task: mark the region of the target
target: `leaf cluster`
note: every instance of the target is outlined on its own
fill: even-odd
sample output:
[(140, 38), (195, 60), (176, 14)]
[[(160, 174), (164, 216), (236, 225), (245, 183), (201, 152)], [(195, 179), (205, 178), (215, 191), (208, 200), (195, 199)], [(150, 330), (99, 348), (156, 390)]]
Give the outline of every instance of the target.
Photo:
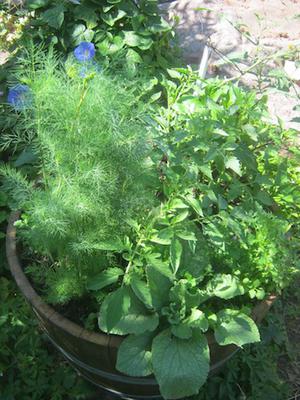
[[(100, 308), (99, 326), (102, 331), (129, 336), (123, 342), (119, 351), (117, 369), (130, 375), (147, 375), (154, 372), (164, 398), (174, 399), (196, 394), (205, 381), (209, 370), (209, 355), (205, 332), (211, 328), (219, 345), (233, 344), (240, 346), (260, 340), (258, 329), (248, 313), (252, 298), (263, 299), (268, 294), (279, 291), (290, 282), (299, 265), (299, 225), (295, 216), (299, 214), (299, 174), (297, 149), (290, 146), (288, 158), (283, 151), (284, 141), (292, 141), (294, 133), (268, 123), (264, 99), (258, 101), (254, 93), (246, 92), (234, 85), (226, 85), (218, 81), (197, 82), (191, 71), (178, 69), (168, 71), (173, 80), (164, 77), (161, 81), (167, 100), (167, 106), (163, 106), (153, 115), (158, 132), (152, 158), (156, 164), (161, 183), (160, 196), (162, 205), (151, 214), (146, 225), (132, 224), (137, 236), (136, 245), (123, 257), (129, 261), (122, 286), (107, 297)], [(133, 342), (135, 354), (135, 365), (131, 368), (129, 359), (133, 356)]]
[(25, 38), (30, 38), (37, 42), (43, 41), (56, 46), (64, 52), (68, 52), (81, 42), (86, 41), (95, 43), (102, 57), (110, 57), (122, 51), (125, 61), (133, 67), (137, 64), (143, 63), (160, 66), (164, 66), (169, 63), (166, 58), (166, 50), (169, 46), (169, 41), (173, 34), (170, 26), (160, 15), (157, 0), (146, 1), (122, 0), (107, 0), (99, 2), (94, 0), (67, 1), (47, 0), (27, 0), (24, 7), (34, 13), (27, 30)]
[[(200, 82), (189, 69), (172, 69), (154, 83), (156, 92), (145, 112), (140, 93), (133, 86), (101, 73), (82, 79), (67, 75), (50, 62), (24, 75), (36, 98), (33, 108), (22, 113), (16, 133), (35, 132), (31, 144), (37, 156), (38, 180), (19, 204), (25, 211), (21, 225), (24, 237), (31, 248), (47, 258), (52, 272), (46, 273), (46, 283), (50, 284), (51, 301), (62, 302), (85, 293), (100, 300), (99, 327), (104, 332), (126, 336), (119, 349), (117, 367), (121, 372), (133, 376), (147, 376), (154, 373), (164, 398), (175, 399), (197, 394), (206, 380), (211, 365), (206, 332), (212, 330), (216, 341), (221, 346), (232, 344), (239, 346), (260, 341), (258, 328), (250, 316), (254, 302), (282, 289), (293, 277), (298, 267), (299, 223), (299, 152), (291, 144), (287, 154), (284, 148), (286, 142), (292, 143), (294, 133), (268, 122), (264, 99), (258, 100), (255, 95), (234, 85), (215, 80)], [(16, 173), (6, 172), (7, 186)], [(162, 96), (162, 103), (154, 102)]]

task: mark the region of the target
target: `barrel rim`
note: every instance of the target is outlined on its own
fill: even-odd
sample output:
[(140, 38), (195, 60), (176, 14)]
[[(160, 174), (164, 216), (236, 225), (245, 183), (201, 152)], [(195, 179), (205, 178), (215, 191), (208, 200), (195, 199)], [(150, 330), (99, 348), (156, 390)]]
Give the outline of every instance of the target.
[[(15, 222), (20, 218), (21, 211), (15, 211), (9, 216), (6, 239), (6, 250), (7, 258), (10, 270), (19, 288), (26, 299), (36, 311), (55, 325), (64, 330), (69, 334), (97, 345), (106, 346), (117, 349), (121, 344), (123, 337), (111, 334), (93, 332), (64, 317), (53, 308), (44, 302), (34, 289), (23, 271), (22, 266), (17, 253), (17, 236)], [(251, 317), (255, 322), (260, 323), (263, 319), (277, 298), (276, 294), (272, 294), (268, 298), (257, 303), (252, 312)], [(208, 331), (206, 334), (209, 344), (214, 344), (216, 342), (212, 333)]]

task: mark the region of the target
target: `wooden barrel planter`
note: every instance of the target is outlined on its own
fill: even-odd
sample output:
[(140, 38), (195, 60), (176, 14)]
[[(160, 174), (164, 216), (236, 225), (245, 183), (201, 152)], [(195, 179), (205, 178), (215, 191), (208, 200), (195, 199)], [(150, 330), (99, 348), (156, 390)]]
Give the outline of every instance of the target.
[[(115, 369), (118, 348), (123, 339), (119, 336), (93, 332), (89, 331), (65, 318), (45, 303), (35, 291), (23, 272), (17, 251), (16, 229), (13, 224), (19, 219), (20, 212), (13, 212), (8, 223), (6, 247), (8, 261), (11, 272), (18, 286), (36, 314), (42, 328), (54, 345), (77, 371), (85, 378), (94, 384), (126, 399), (159, 399), (160, 395), (158, 384), (153, 377), (145, 378), (137, 378), (126, 376)], [(214, 373), (239, 349), (235, 345), (219, 346), (216, 342), (212, 333), (208, 333), (207, 337), (210, 349), (211, 361), (210, 375)], [(275, 295), (257, 304), (252, 313), (252, 318), (258, 323), (262, 320), (275, 300)]]

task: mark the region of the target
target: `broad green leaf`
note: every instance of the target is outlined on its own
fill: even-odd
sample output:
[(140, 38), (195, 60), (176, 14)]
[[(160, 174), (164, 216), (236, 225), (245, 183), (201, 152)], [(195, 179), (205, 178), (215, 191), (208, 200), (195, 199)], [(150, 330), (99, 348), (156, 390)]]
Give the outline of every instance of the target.
[(181, 222), (185, 220), (188, 216), (189, 215), (189, 211), (187, 210), (185, 211), (184, 211), (175, 216), (172, 220), (172, 224), (176, 224)]
[(193, 208), (196, 213), (202, 217), (203, 217), (203, 212), (201, 206), (200, 201), (195, 198), (191, 195), (187, 195), (186, 198), (186, 200), (191, 207)]
[[(142, 58), (141, 57), (138, 52), (132, 49), (128, 49), (127, 53), (126, 54), (126, 58), (128, 63), (133, 64), (139, 64), (143, 62)], [(121, 40), (124, 41), (124, 39)]]
[(153, 234), (153, 235), (150, 239), (150, 241), (156, 243), (164, 245), (170, 245), (171, 243), (171, 241), (174, 235), (174, 232), (172, 228), (166, 228), (161, 230), (157, 233)]
[(217, 324), (215, 328), (215, 337), (218, 344), (223, 345), (234, 344), (241, 347), (245, 344), (259, 342), (260, 340), (260, 335), (257, 327), (254, 321), (249, 317), (245, 314), (235, 310), (229, 309), (225, 309), (217, 313)]
[(173, 105), (173, 108), (176, 112), (189, 115), (197, 112), (201, 112), (204, 108), (202, 102), (197, 98), (193, 96), (182, 96), (178, 102)]
[(80, 5), (74, 9), (74, 13), (75, 19), (77, 19), (85, 21), (87, 25), (87, 28), (92, 29), (96, 27), (98, 22), (98, 17), (94, 9), (90, 8), (83, 5)]
[(46, 6), (50, 1), (51, 0), (26, 0), (25, 6), (32, 10), (35, 10)]
[(69, 31), (69, 34), (71, 38), (74, 43), (79, 43), (83, 36), (86, 29), (85, 25), (83, 24), (74, 24)]
[(191, 231), (185, 230), (179, 230), (181, 231), (176, 231), (176, 236), (177, 236), (182, 239), (188, 241), (197, 241), (197, 239), (195, 233)]
[(153, 373), (152, 365), (151, 360), (152, 360), (151, 347), (153, 338), (153, 334), (149, 333), (145, 333), (141, 335), (131, 335), (125, 338), (121, 344), (118, 351), (116, 368), (121, 372), (129, 376), (147, 376)]
[(150, 32), (155, 33), (161, 33), (169, 31), (171, 28), (171, 27), (168, 22), (164, 19), (160, 17), (157, 16), (150, 19), (149, 28), (148, 28)]
[(111, 317), (109, 313), (112, 310), (108, 308), (109, 304), (109, 298), (111, 295), (107, 296), (101, 306), (98, 323), (101, 330), (105, 332), (109, 332), (113, 334), (120, 335), (134, 334), (138, 335), (148, 331), (153, 331), (157, 328), (159, 321), (159, 316), (155, 313), (150, 313), (144, 306), (136, 297), (134, 293), (128, 288), (124, 288), (127, 292), (129, 296), (130, 300), (130, 304), (129, 308), (126, 313), (122, 313), (121, 317), (111, 330), (109, 330), (108, 321)]
[(149, 49), (152, 45), (153, 44), (153, 40), (151, 38), (142, 36), (133, 31), (123, 31), (124, 39), (124, 41), (128, 46), (133, 47), (137, 47), (141, 49), (141, 50), (145, 50)]
[(175, 238), (173, 238), (171, 243), (170, 250), (170, 259), (174, 274), (175, 275), (179, 269), (182, 252), (182, 246), (179, 240)]
[(151, 293), (149, 287), (148, 287), (146, 282), (145, 282), (136, 274), (132, 274), (130, 278), (130, 284), (135, 294), (139, 299), (141, 301), (149, 308), (152, 308), (152, 302)]
[(188, 317), (178, 325), (173, 325), (171, 328), (172, 334), (179, 338), (183, 339), (187, 339), (191, 338), (193, 333), (193, 329), (197, 329), (203, 331), (201, 332), (205, 332), (207, 331), (209, 326), (208, 321), (203, 312), (197, 309), (193, 308), (190, 316)]
[(125, 287), (121, 287), (106, 297), (107, 310), (106, 315), (106, 320), (107, 332), (111, 332), (114, 327), (118, 324), (122, 317), (127, 314), (130, 306), (130, 297), (128, 291)]
[(152, 95), (151, 96), (149, 100), (149, 103), (153, 103), (157, 101), (160, 97), (161, 99), (162, 92), (160, 91), (158, 92), (157, 92)]
[(249, 169), (253, 170), (256, 174), (257, 170), (257, 164), (256, 159), (252, 151), (250, 151), (247, 147), (247, 146), (241, 144), (234, 152), (237, 157), (246, 168)]
[(217, 128), (215, 129), (214, 129), (213, 133), (214, 133), (221, 136), (227, 137), (229, 136), (227, 132), (226, 133), (223, 129)]
[(124, 43), (123, 39), (119, 36), (115, 35), (111, 40), (107, 38), (104, 39), (104, 40), (97, 44), (97, 48), (98, 48), (102, 55), (110, 55), (114, 54), (120, 50), (121, 50), (124, 45)]
[(255, 196), (255, 197), (258, 201), (264, 205), (269, 206), (273, 205), (274, 203), (274, 201), (270, 195), (265, 191), (259, 191)]
[(102, 20), (107, 24), (112, 27), (113, 27), (116, 22), (123, 18), (127, 15), (126, 12), (120, 9), (116, 9), (118, 10), (115, 10), (110, 13), (103, 13), (101, 16)]
[(50, 8), (46, 11), (42, 13), (41, 17), (44, 22), (45, 22), (50, 26), (56, 29), (58, 29), (62, 26), (64, 19), (64, 15), (65, 9), (63, 4), (62, 4), (57, 5), (57, 6)]
[(151, 295), (153, 307), (157, 310), (160, 310), (164, 306), (168, 304), (169, 300), (169, 292), (172, 286), (172, 281), (158, 266), (152, 265), (148, 265), (146, 269), (147, 277)]
[(122, 269), (116, 267), (114, 268), (110, 268), (104, 271), (99, 274), (94, 276), (88, 280), (87, 285), (87, 289), (90, 290), (99, 290), (113, 283), (117, 282), (119, 277), (125, 273)]
[(189, 207), (184, 201), (179, 198), (174, 198), (169, 204), (169, 208), (172, 209), (185, 209)]
[(229, 274), (218, 274), (213, 277), (213, 279), (207, 283), (207, 291), (211, 296), (215, 296), (224, 299), (230, 299), (236, 296), (243, 295), (245, 291), (243, 287), (237, 278)]
[(230, 169), (236, 173), (236, 174), (240, 176), (242, 175), (240, 162), (237, 157), (234, 157), (230, 158), (226, 161), (225, 166), (226, 168)]
[(183, 398), (197, 394), (200, 388), (206, 381), (209, 370), (209, 350), (206, 338), (203, 334), (194, 334), (192, 338), (185, 340), (172, 336), (170, 330), (165, 330), (154, 338), (152, 348), (152, 360), (154, 373), (159, 385), (162, 396), (167, 399), (178, 399)]
[(199, 168), (200, 171), (211, 180), (213, 179), (212, 176), (212, 172), (211, 168), (209, 164), (203, 164), (205, 165), (200, 165)]
[(171, 78), (180, 80), (182, 76), (176, 69), (167, 69), (167, 71)]
[(191, 328), (188, 324), (182, 323), (181, 324), (172, 326), (171, 329), (172, 334), (178, 338), (183, 339), (189, 339), (192, 337), (192, 333), (193, 333)]
[(243, 129), (249, 137), (251, 139), (256, 142), (258, 139), (258, 133), (255, 128), (255, 127), (250, 124), (245, 124), (243, 127)]
[(191, 327), (200, 329), (202, 332), (206, 332), (207, 331), (209, 326), (207, 318), (206, 318), (204, 313), (200, 310), (194, 308), (192, 311), (191, 315), (186, 319), (186, 323)]

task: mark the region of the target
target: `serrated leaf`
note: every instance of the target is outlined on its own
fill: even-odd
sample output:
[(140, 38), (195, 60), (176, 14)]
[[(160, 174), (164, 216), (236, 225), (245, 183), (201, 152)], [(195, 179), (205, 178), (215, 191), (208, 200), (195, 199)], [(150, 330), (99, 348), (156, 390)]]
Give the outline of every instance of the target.
[(119, 277), (125, 273), (122, 269), (116, 267), (114, 268), (110, 268), (104, 271), (99, 274), (94, 276), (88, 280), (87, 285), (87, 289), (90, 290), (99, 290), (118, 281)]
[(233, 171), (238, 175), (240, 176), (242, 175), (240, 162), (237, 157), (232, 157), (228, 159), (225, 164), (225, 167), (232, 170)]
[(138, 377), (151, 375), (153, 371), (151, 360), (152, 360), (151, 347), (153, 338), (153, 334), (149, 333), (145, 333), (141, 335), (131, 335), (124, 339), (121, 344), (118, 351), (116, 368), (121, 372), (129, 376), (138, 376)]
[(255, 197), (258, 201), (264, 205), (269, 206), (273, 205), (274, 203), (274, 201), (270, 195), (265, 191), (259, 191), (255, 196)]
[(209, 350), (206, 337), (200, 334), (195, 334), (188, 340), (183, 340), (176, 337), (172, 337), (170, 330), (165, 330), (154, 338), (152, 348), (152, 360), (154, 373), (159, 385), (162, 396), (167, 399), (178, 399), (194, 395), (198, 393), (200, 388), (206, 381), (209, 370)]
[(184, 230), (180, 231), (177, 231), (175, 235), (182, 239), (188, 241), (197, 241), (197, 239), (195, 233), (191, 231)]
[(212, 172), (211, 168), (209, 164), (203, 164), (205, 165), (200, 165), (199, 168), (200, 171), (211, 180), (213, 179), (212, 176)]
[(164, 306), (168, 304), (169, 300), (169, 292), (172, 286), (172, 281), (158, 266), (152, 265), (148, 265), (146, 269), (147, 277), (151, 295), (153, 307), (157, 310), (160, 310)]
[(187, 195), (186, 198), (186, 200), (191, 207), (193, 208), (196, 213), (202, 217), (203, 215), (202, 207), (201, 206), (200, 201), (195, 198), (191, 195)]
[(189, 211), (187, 210), (185, 211), (184, 211), (175, 216), (172, 220), (172, 224), (176, 224), (181, 222), (185, 220), (188, 216), (189, 215)]
[(121, 287), (111, 294), (106, 298), (107, 302), (106, 324), (107, 328), (107, 332), (111, 332), (114, 327), (118, 324), (122, 317), (127, 314), (130, 306), (130, 297), (128, 291), (125, 287)]
[(238, 311), (229, 309), (225, 309), (217, 313), (218, 322), (215, 328), (215, 337), (218, 344), (223, 345), (234, 344), (241, 347), (245, 344), (259, 342), (260, 340), (260, 335), (257, 327), (254, 321), (249, 317), (245, 314)]
[(156, 243), (164, 245), (170, 245), (171, 243), (171, 241), (174, 235), (174, 232), (172, 228), (166, 228), (159, 231), (159, 232), (154, 234), (150, 239), (150, 241)]
[(245, 291), (240, 283), (237, 278), (229, 274), (216, 274), (213, 278), (207, 285), (207, 291), (211, 296), (215, 296), (224, 299), (230, 299), (236, 296), (243, 295)]
[(179, 269), (182, 252), (182, 246), (179, 240), (175, 238), (173, 238), (171, 243), (170, 250), (170, 259), (174, 274), (175, 275)]
[(152, 308), (152, 299), (150, 289), (147, 285), (147, 283), (142, 280), (137, 274), (132, 274), (130, 278), (130, 284), (135, 294), (139, 299), (141, 301), (149, 308)]
[(109, 332), (113, 334), (120, 335), (134, 334), (137, 335), (150, 331), (154, 331), (157, 327), (159, 322), (159, 316), (155, 313), (150, 313), (139, 300), (135, 296), (131, 289), (122, 287), (121, 289), (126, 290), (130, 298), (130, 304), (129, 308), (126, 313), (123, 312), (119, 321), (115, 324), (113, 328), (109, 330), (108, 321), (111, 317), (110, 312), (111, 311), (108, 307), (110, 302), (109, 298), (111, 295), (107, 296), (101, 306), (98, 322), (99, 324), (99, 328), (104, 332)]

